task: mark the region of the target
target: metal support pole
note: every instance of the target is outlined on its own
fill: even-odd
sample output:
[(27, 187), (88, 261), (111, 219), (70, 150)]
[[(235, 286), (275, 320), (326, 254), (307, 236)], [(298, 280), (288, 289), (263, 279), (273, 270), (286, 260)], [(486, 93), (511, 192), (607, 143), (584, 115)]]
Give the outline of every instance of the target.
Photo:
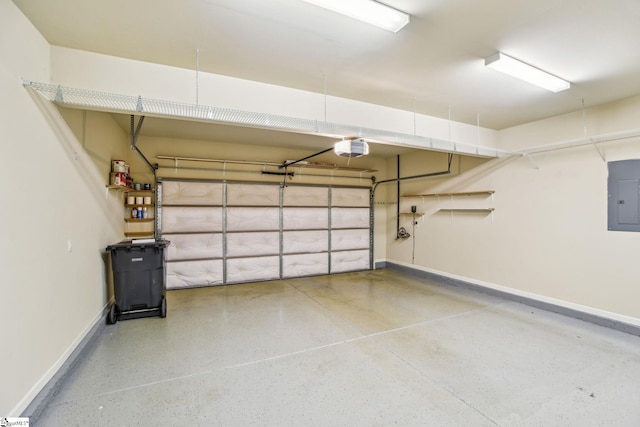
[(398, 236), (400, 228), (400, 155), (397, 155), (397, 179), (398, 177), (397, 184), (397, 196), (396, 217), (396, 238), (398, 238)]
[(327, 254), (328, 258), (328, 274), (332, 274), (332, 252), (333, 248), (332, 247), (332, 211), (333, 203), (332, 199), (333, 195), (331, 185), (328, 188), (328, 250)]
[(139, 136), (145, 116), (140, 116), (138, 123), (134, 131), (134, 115), (130, 115), (131, 135), (131, 149), (135, 151), (143, 160), (151, 170), (155, 176), (158, 168), (158, 164), (151, 164), (144, 154), (142, 153), (136, 145), (137, 140)]
[(279, 243), (279, 278), (283, 280), (284, 274), (283, 270), (284, 266), (283, 260), (284, 244), (284, 234), (283, 230), (284, 226), (284, 193), (285, 185), (280, 183), (279, 190), (279, 229), (278, 233)]
[[(405, 177), (401, 177), (374, 182), (374, 183), (370, 191), (370, 268), (373, 269), (373, 256), (374, 244), (373, 240), (374, 232), (374, 205), (375, 191), (380, 183), (381, 184), (393, 182), (399, 182), (403, 180), (416, 179), (450, 174), (453, 154), (449, 152), (447, 161), (448, 167), (446, 171), (442, 171), (411, 176)], [(398, 218), (399, 220), (399, 213)]]
[(370, 191), (370, 195), (369, 224), (370, 224), (369, 229), (369, 268), (374, 270), (374, 219), (375, 221), (374, 212), (374, 192), (373, 187)]
[(417, 213), (413, 212), (412, 225), (412, 264), (415, 264), (415, 246), (416, 236), (415, 232), (416, 220), (416, 214)]
[(378, 181), (374, 184), (374, 190), (376, 189), (378, 185), (386, 183), (406, 180), (430, 177), (442, 175), (446, 175), (451, 173), (450, 170), (445, 170), (447, 171), (442, 171), (430, 173), (404, 177), (390, 179)]
[(223, 200), (222, 203), (223, 204), (222, 209), (222, 248), (223, 252), (222, 257), (223, 258), (222, 265), (222, 283), (225, 284), (227, 283), (227, 225), (228, 221), (227, 214), (228, 185), (226, 181), (222, 183), (222, 184), (223, 195), (222, 193)]
[(144, 122), (145, 116), (140, 116), (140, 117), (136, 126), (135, 131), (134, 130), (134, 115), (131, 115), (131, 131), (132, 135), (131, 140), (131, 146), (133, 147), (135, 146), (141, 130), (143, 122)]

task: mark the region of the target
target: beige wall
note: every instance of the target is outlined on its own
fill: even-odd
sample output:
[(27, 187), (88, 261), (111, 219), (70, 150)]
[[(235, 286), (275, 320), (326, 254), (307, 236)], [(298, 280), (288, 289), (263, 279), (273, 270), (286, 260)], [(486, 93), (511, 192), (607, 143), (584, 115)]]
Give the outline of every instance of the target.
[[(402, 193), (478, 190), (495, 190), (494, 196), (460, 197), (453, 201), (446, 197), (403, 199), (406, 211), (412, 203), (427, 215), (420, 217), (416, 231), (415, 267), (528, 296), (635, 324), (640, 324), (639, 289), (636, 284), (640, 271), (635, 255), (640, 239), (640, 233), (607, 232), (607, 165), (592, 145), (531, 155), (531, 159), (518, 156), (481, 163), (465, 158), (459, 173), (447, 179), (425, 181), (407, 189)], [(558, 142), (576, 137), (576, 125), (582, 126), (582, 114), (573, 114), (506, 130), (501, 135), (502, 148), (534, 146)], [(632, 99), (587, 111), (591, 123), (597, 123), (599, 132), (606, 133), (628, 130), (634, 121), (625, 119), (637, 115), (640, 99)], [(607, 161), (640, 158), (640, 147), (637, 139), (599, 145)], [(387, 259), (410, 265), (412, 257), (412, 240), (397, 241), (389, 238), (387, 248)], [(437, 212), (440, 207), (449, 207), (452, 202), (457, 207), (495, 207), (494, 214), (476, 213), (472, 214)], [(406, 159), (403, 174), (413, 174), (424, 168)], [(410, 227), (410, 220), (406, 217), (405, 226)]]
[(640, 134), (640, 127), (637, 120), (640, 115), (640, 96), (634, 96), (615, 102), (590, 108), (586, 107), (578, 111), (518, 126), (500, 131), (498, 135), (498, 147), (505, 150), (515, 151), (552, 144), (574, 141), (592, 137), (605, 136), (612, 136), (621, 132), (626, 133), (630, 131)]
[(4, 154), (0, 177), (3, 182), (0, 213), (0, 300), (2, 304), (0, 339), (4, 347), (0, 372), (0, 415), (17, 416), (51, 377), (60, 365), (99, 318), (106, 302), (104, 247), (120, 237), (122, 223), (111, 214), (121, 212), (121, 203), (106, 193), (103, 171), (96, 167), (96, 158), (108, 158), (111, 144), (124, 136), (112, 123), (104, 122), (90, 126), (100, 132), (86, 132), (82, 139), (71, 131), (56, 109), (23, 87), (20, 78), (48, 82), (50, 65), (50, 47), (9, 0), (0, 0), (0, 138)]

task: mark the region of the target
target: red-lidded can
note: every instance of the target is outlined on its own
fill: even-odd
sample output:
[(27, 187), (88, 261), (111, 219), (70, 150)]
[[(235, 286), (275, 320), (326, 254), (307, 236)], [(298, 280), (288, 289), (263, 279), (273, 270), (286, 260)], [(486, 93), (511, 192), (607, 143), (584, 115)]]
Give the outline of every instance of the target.
[(126, 186), (126, 178), (125, 173), (121, 172), (114, 172), (116, 173), (111, 173), (111, 185), (122, 186)]

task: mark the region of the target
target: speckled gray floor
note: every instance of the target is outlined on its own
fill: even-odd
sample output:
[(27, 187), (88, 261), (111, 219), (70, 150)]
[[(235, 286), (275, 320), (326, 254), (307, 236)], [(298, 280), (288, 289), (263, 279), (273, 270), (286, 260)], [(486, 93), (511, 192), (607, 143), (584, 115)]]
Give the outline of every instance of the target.
[(40, 426), (319, 426), (640, 426), (640, 338), (497, 298), (445, 286), (385, 269), (368, 272), (168, 292), (168, 317), (127, 320), (106, 328), (36, 423)]

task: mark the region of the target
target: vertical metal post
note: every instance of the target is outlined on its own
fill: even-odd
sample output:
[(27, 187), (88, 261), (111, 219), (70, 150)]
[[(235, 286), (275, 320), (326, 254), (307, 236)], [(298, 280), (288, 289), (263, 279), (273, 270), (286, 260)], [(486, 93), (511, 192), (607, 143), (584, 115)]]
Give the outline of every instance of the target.
[(284, 276), (283, 267), (283, 231), (284, 224), (283, 220), (284, 200), (284, 194), (285, 184), (280, 182), (279, 189), (279, 276), (281, 280)]
[(396, 210), (396, 238), (398, 237), (398, 233), (400, 229), (400, 174), (400, 155), (397, 155), (397, 196), (396, 201), (397, 199)]
[(416, 237), (415, 233), (416, 219), (416, 214), (417, 213), (413, 212), (412, 221), (412, 264), (415, 264), (415, 247)]
[(155, 220), (155, 239), (162, 239), (162, 179), (158, 178), (156, 181), (154, 214)]
[(328, 188), (328, 274), (331, 274), (331, 263), (332, 259), (331, 255), (332, 247), (332, 241), (331, 237), (332, 233), (332, 188), (330, 185)]
[(371, 270), (374, 269), (374, 209), (374, 190), (372, 187), (370, 190), (370, 203), (369, 226), (369, 267)]
[(223, 189), (222, 212), (223, 216), (222, 221), (222, 229), (223, 263), (223, 284), (227, 284), (227, 182), (222, 182)]

